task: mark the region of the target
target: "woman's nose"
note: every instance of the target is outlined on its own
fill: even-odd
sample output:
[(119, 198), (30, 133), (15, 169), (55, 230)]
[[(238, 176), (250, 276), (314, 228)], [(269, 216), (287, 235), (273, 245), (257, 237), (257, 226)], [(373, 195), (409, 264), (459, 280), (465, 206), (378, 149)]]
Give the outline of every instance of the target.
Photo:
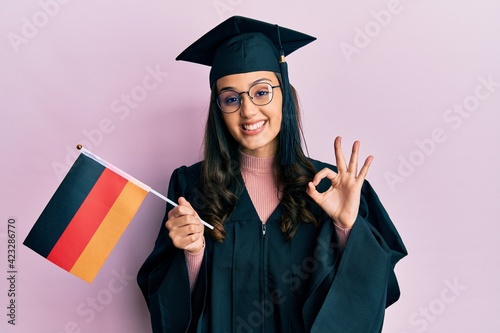
[(242, 94), (241, 104), (240, 111), (240, 115), (245, 118), (250, 118), (256, 114), (257, 114), (258, 110), (258, 106), (257, 106), (253, 103), (249, 94), (245, 93), (246, 94)]

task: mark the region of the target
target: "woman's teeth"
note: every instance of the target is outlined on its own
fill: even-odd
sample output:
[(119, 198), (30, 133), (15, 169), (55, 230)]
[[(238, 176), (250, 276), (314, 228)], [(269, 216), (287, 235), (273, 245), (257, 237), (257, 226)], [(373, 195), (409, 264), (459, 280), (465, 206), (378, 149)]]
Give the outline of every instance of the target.
[(256, 130), (260, 128), (264, 125), (265, 122), (263, 121), (257, 123), (249, 125), (243, 125), (243, 129), (251, 131)]

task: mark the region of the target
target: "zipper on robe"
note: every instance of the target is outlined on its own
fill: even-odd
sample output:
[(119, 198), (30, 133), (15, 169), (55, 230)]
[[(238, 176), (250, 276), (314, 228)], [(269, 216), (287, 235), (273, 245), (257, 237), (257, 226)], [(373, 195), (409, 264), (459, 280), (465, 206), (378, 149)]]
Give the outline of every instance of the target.
[(265, 240), (267, 225), (263, 223), (262, 224), (262, 263), (263, 267), (262, 272), (262, 295), (261, 304), (262, 326), (262, 332), (264, 333), (265, 331), (265, 322), (266, 318), (265, 313), (266, 287), (266, 271), (267, 273), (266, 264), (267, 263), (266, 256), (266, 240)]

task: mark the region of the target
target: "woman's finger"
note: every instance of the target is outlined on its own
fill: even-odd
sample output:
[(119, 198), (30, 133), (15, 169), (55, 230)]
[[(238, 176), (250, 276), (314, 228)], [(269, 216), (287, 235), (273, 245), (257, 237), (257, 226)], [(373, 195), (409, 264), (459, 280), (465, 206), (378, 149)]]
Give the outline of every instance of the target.
[(325, 169), (320, 170), (314, 177), (312, 181), (315, 186), (316, 186), (320, 183), (322, 179), (326, 178), (332, 181), (333, 180), (337, 177), (338, 174), (332, 170), (328, 168), (323, 168)]
[(351, 156), (349, 161), (349, 165), (347, 171), (353, 174), (354, 175), (356, 175), (358, 166), (358, 158), (360, 142), (359, 141), (355, 141), (352, 148)]
[(198, 217), (198, 215), (191, 205), (187, 200), (182, 197), (181, 196), (178, 200), (178, 206), (175, 207), (169, 211), (168, 215), (169, 219), (172, 218), (180, 217), (186, 215), (191, 215), (197, 217)]
[(307, 194), (317, 203), (321, 201), (321, 193), (318, 192), (313, 182), (309, 182), (306, 191)]
[(335, 138), (334, 145), (334, 150), (336, 162), (339, 173), (342, 173), (347, 172), (347, 167), (345, 159), (342, 151), (341, 144), (341, 137), (339, 136)]
[(178, 202), (179, 206), (187, 207), (187, 208), (191, 209), (191, 213), (194, 213), (194, 216), (198, 217), (198, 215), (197, 213), (192, 206), (189, 201), (188, 201), (183, 197), (179, 197)]
[(365, 180), (367, 174), (370, 166), (374, 158), (372, 155), (368, 156), (364, 163), (364, 164), (360, 171), (358, 175), (358, 179), (363, 180)]
[(173, 230), (170, 230), (169, 235), (173, 242), (176, 247), (183, 249), (200, 239), (203, 235), (202, 229), (199, 225), (189, 224)]

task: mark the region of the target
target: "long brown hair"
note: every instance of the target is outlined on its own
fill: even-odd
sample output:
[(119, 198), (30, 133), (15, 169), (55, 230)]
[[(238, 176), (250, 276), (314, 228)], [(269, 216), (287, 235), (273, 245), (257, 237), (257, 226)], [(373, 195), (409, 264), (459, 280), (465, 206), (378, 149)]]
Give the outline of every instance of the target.
[[(214, 230), (208, 231), (215, 240), (222, 241), (225, 237), (224, 222), (228, 219), (234, 208), (237, 197), (243, 186), (240, 181), (240, 177), (238, 144), (230, 134), (222, 118), (221, 112), (216, 104), (217, 90), (215, 84), (212, 88), (211, 101), (205, 130), (204, 147), (204, 160), (202, 164), (202, 192), (207, 198), (203, 216), (206, 221), (214, 226)], [(294, 146), (295, 156), (295, 164), (283, 166), (278, 161), (278, 157), (275, 158), (274, 169), (277, 185), (282, 193), (281, 205), (284, 213), (281, 219), (281, 229), (287, 239), (293, 238), (300, 223), (317, 223), (309, 208), (311, 201), (305, 191), (308, 183), (312, 180), (316, 171), (305, 155), (299, 143)], [(303, 138), (300, 121), (300, 111), (296, 90), (291, 86), (294, 105), (297, 115), (297, 126)], [(277, 76), (281, 84), (281, 78), (278, 72)]]

